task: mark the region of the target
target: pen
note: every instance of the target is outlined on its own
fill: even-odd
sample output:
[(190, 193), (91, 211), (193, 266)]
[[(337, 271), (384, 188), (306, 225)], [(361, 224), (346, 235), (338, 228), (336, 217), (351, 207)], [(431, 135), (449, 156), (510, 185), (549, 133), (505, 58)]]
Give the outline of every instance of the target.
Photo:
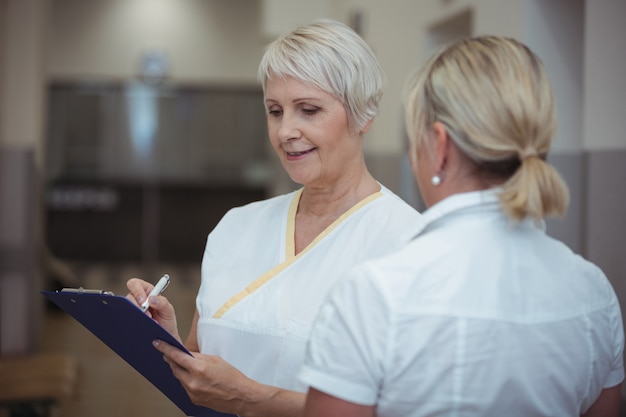
[(159, 295), (166, 289), (169, 284), (170, 280), (168, 274), (164, 274), (156, 284), (146, 299), (141, 305), (141, 309), (144, 313), (149, 307), (149, 299), (150, 297)]

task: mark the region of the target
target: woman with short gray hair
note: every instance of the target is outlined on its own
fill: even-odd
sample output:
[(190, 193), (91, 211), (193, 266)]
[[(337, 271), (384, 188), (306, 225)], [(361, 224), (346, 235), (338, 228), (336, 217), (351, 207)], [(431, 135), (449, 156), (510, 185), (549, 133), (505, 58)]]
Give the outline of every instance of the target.
[[(163, 342), (157, 345), (194, 403), (241, 416), (298, 416), (304, 410), (305, 386), (297, 381), (296, 374), (302, 363), (311, 326), (329, 289), (344, 276), (345, 271), (357, 262), (385, 254), (409, 240), (419, 222), (419, 213), (371, 176), (364, 159), (363, 140), (377, 113), (383, 85), (383, 73), (371, 49), (352, 29), (339, 22), (325, 20), (302, 26), (282, 36), (268, 46), (258, 71), (264, 93), (269, 139), (284, 168), (294, 182), (303, 185), (297, 191), (233, 209), (227, 213), (208, 237), (202, 265), (202, 281), (196, 302), (197, 310), (186, 345), (195, 355), (191, 357)], [(156, 297), (148, 312), (179, 339), (173, 308), (164, 297)], [(144, 280), (129, 280), (130, 299), (140, 303), (151, 288)]]

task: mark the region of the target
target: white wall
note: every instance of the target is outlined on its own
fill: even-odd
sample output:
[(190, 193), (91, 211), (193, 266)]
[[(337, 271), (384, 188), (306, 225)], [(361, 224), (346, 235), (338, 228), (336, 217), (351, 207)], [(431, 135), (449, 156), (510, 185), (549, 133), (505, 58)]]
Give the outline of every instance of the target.
[(49, 26), (46, 71), (49, 79), (78, 79), (82, 78), (127, 79), (136, 77), (139, 72), (140, 59), (145, 50), (160, 48), (166, 52), (170, 66), (169, 76), (179, 83), (256, 83), (256, 68), (260, 59), (264, 42), (260, 35), (260, 2), (247, 0), (106, 0), (102, 1), (66, 0), (52, 0)]
[(38, 174), (42, 156), (45, 92), (42, 74), (43, 37), (47, 1), (43, 0), (0, 1), (0, 330), (0, 354), (22, 354), (34, 351), (37, 347), (39, 326), (43, 301), (32, 297), (41, 287), (38, 252), (40, 232), (40, 210)]
[(523, 40), (537, 53), (544, 63), (551, 79), (556, 101), (558, 128), (552, 146), (552, 152), (580, 152), (582, 148), (583, 124), (583, 108), (584, 0), (526, 0), (527, 7), (525, 13), (525, 36)]
[(275, 38), (284, 32), (291, 30), (296, 25), (309, 23), (318, 18), (333, 17), (333, 2), (330, 0), (318, 0), (314, 1), (306, 0), (261, 0), (261, 33), (264, 38), (269, 41)]
[(426, 0), (418, 2), (411, 0), (396, 0), (389, 2), (369, 0), (318, 1), (314, 7), (299, 0), (266, 0), (262, 1), (240, 0), (187, 0), (183, 2), (174, 0), (108, 0), (104, 1), (52, 0), (49, 27), (46, 72), (49, 79), (70, 79), (96, 77), (108, 79), (127, 79), (137, 76), (140, 56), (145, 49), (157, 45), (166, 51), (171, 66), (170, 77), (181, 83), (233, 82), (256, 83), (256, 68), (268, 38), (301, 23), (320, 17), (332, 17), (348, 23), (355, 12), (360, 12), (363, 18), (363, 36), (377, 54), (388, 77), (388, 84), (381, 106), (381, 111), (366, 141), (366, 150), (371, 153), (396, 155), (404, 151), (401, 100), (401, 92), (407, 75), (426, 58), (425, 35), (427, 27), (470, 8), (474, 10), (476, 33), (499, 33), (517, 37), (524, 32), (520, 19), (503, 19), (502, 16), (521, 16), (524, 4), (515, 0), (476, 0), (452, 1)]
[(430, 27), (471, 9), (474, 17), (474, 34), (500, 34), (518, 37), (523, 34), (522, 19), (503, 19), (502, 16), (522, 16), (524, 3), (516, 0), (424, 0), (420, 1), (408, 0), (379, 1), (373, 0), (342, 0), (335, 9), (336, 16), (346, 22), (355, 11), (359, 11), (363, 14), (364, 25), (363, 36), (376, 53), (388, 77), (387, 87), (381, 105), (381, 111), (369, 134), (366, 146), (367, 153), (397, 155), (403, 153), (405, 148), (403, 119), (401, 98), (405, 81), (411, 72), (425, 61), (430, 52), (426, 37)]
[(626, 0), (587, 0), (586, 5), (584, 78), (585, 90), (583, 147), (588, 150), (626, 149), (626, 30), (624, 24), (626, 13)]
[[(102, 78), (125, 79), (137, 76), (140, 56), (147, 48), (162, 47), (169, 57), (171, 78), (181, 83), (255, 83), (257, 66), (265, 43), (271, 37), (297, 24), (319, 17), (331, 17), (348, 22), (356, 11), (362, 15), (363, 36), (376, 52), (388, 76), (388, 84), (379, 115), (366, 143), (366, 151), (376, 154), (399, 154), (404, 148), (400, 97), (404, 81), (410, 72), (427, 57), (425, 37), (429, 27), (467, 10), (472, 10), (475, 34), (496, 34), (516, 37), (531, 44), (554, 71), (553, 81), (559, 93), (559, 117), (562, 122), (554, 147), (564, 151), (580, 149), (581, 144), (590, 149), (625, 148), (626, 144), (622, 134), (625, 130), (626, 83), (621, 82), (621, 74), (626, 66), (623, 39), (608, 22), (621, 22), (626, 4), (623, 0), (602, 0), (586, 1), (585, 57), (578, 56), (581, 50), (559, 50), (550, 25), (554, 17), (546, 16), (552, 10), (561, 13), (557, 18), (563, 21), (580, 19), (574, 7), (569, 14), (563, 6), (568, 0), (541, 1), (537, 0), (395, 0), (383, 2), (372, 0), (324, 0), (313, 4), (299, 0), (105, 0), (51, 0), (45, 72), (50, 79)], [(582, 68), (569, 65), (583, 58), (585, 109), (575, 108), (582, 105), (579, 79), (583, 77)], [(560, 25), (560, 31), (567, 30), (568, 25)]]
[[(5, 39), (6, 35), (0, 29), (0, 80), (5, 80), (4, 79), (4, 69), (6, 62), (5, 53), (6, 55), (5, 43), (6, 43)], [(6, 0), (0, 0), (0, 28), (4, 27), (4, 23), (6, 18), (6, 6), (7, 8)], [(0, 132), (4, 131), (3, 130), (3, 119), (4, 107), (5, 105), (3, 100), (0, 100)], [(0, 98), (4, 96), (4, 82), (0, 81)], [(0, 140), (2, 140), (2, 133), (0, 133)]]
[[(5, 147), (41, 150), (42, 138), (44, 122), (45, 100), (43, 77), (43, 45), (47, 0), (24, 0), (22, 1), (6, 1), (1, 5), (4, 13), (0, 12), (0, 93), (0, 146)], [(36, 157), (40, 161), (40, 154)]]

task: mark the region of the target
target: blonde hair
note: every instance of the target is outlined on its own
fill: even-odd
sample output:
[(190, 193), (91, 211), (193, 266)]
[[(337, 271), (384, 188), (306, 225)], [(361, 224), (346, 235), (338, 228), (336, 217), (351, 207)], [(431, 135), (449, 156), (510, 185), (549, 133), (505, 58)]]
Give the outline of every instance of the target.
[(355, 133), (360, 130), (377, 115), (385, 81), (385, 77), (376, 57), (365, 41), (351, 28), (337, 21), (326, 19), (321, 19), (307, 25), (300, 26), (290, 32), (284, 34), (267, 46), (258, 69), (258, 77), (264, 92), (267, 81), (273, 77), (291, 77), (329, 93), (340, 100), (347, 112), (350, 126)]
[(546, 160), (556, 125), (554, 97), (546, 71), (540, 59), (527, 47), (514, 39), (494, 36), (484, 36), (464, 40), (454, 43), (433, 56), (408, 81), (405, 98), (406, 127), (412, 146), (419, 151), (429, 147), (424, 143), (434, 123), (439, 122), (445, 125), (451, 138), (461, 151), (476, 166), (478, 175), (505, 179), (499, 198), (504, 209), (513, 220), (520, 220), (526, 217), (539, 219), (552, 215), (563, 215), (568, 205), (569, 193), (566, 185), (558, 173)]

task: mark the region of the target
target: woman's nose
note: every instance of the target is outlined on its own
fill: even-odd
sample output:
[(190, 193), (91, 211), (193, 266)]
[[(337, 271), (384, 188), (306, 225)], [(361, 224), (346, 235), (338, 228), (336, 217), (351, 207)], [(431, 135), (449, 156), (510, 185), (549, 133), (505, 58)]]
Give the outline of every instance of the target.
[(281, 141), (286, 141), (296, 139), (300, 137), (300, 131), (298, 127), (297, 118), (293, 115), (285, 112), (281, 118), (279, 123), (278, 132), (279, 137)]

